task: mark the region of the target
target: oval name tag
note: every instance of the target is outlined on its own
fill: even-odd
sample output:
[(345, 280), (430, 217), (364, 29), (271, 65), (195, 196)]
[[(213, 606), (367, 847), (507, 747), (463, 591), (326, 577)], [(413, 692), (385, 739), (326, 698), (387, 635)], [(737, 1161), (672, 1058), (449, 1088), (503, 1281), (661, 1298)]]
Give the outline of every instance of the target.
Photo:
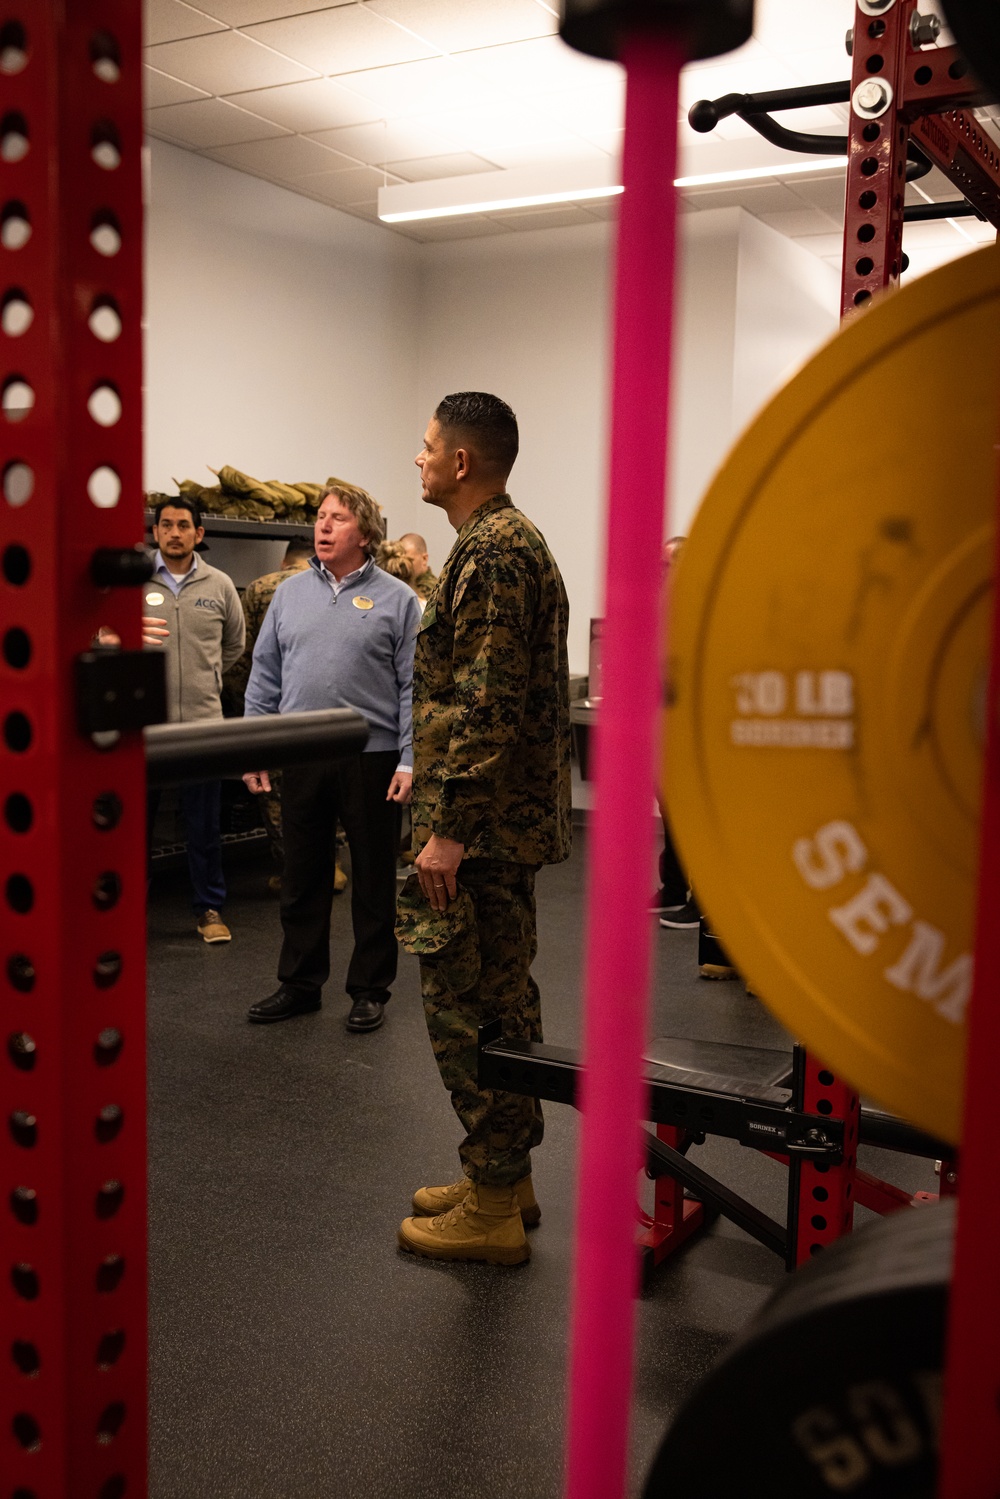
[(373, 600), (364, 596), (355, 596), (352, 601), (355, 608), (366, 611), (372, 609), (374, 605)]
[(149, 605), (154, 606), (161, 605), (164, 601), (164, 595), (160, 592), (151, 592), (146, 595), (145, 601)]

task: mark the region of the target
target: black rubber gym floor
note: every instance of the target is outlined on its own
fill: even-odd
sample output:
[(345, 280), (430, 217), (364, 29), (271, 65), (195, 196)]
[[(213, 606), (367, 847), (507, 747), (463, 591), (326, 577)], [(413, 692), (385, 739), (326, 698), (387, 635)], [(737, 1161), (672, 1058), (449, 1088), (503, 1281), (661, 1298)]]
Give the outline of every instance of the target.
[[(574, 1111), (548, 1105), (546, 1139), (535, 1159), (535, 1183), (543, 1215), (528, 1266), (513, 1270), (435, 1265), (398, 1252), (394, 1232), (416, 1186), (455, 1179), (459, 1130), (431, 1056), (421, 1011), (416, 961), (404, 955), (386, 1026), (369, 1036), (344, 1031), (349, 892), (335, 899), (332, 979), (321, 1012), (267, 1028), (246, 1023), (248, 1003), (273, 991), (279, 931), (276, 901), (265, 894), (265, 860), (229, 869), (231, 945), (207, 947), (196, 937), (185, 876), (163, 874), (153, 886), (149, 919), (151, 1486), (152, 1499), (509, 1499), (555, 1499), (560, 1494), (576, 1128)], [(635, 1493), (671, 1413), (785, 1273), (776, 1257), (723, 1220), (658, 1271), (640, 1305), (631, 1492)], [(657, 928), (656, 1034), (781, 1046), (784, 1033), (740, 984), (699, 981), (696, 934)], [(586, 834), (579, 828), (572, 860), (538, 876), (539, 954), (535, 971), (542, 989), (547, 1041), (576, 1045)], [(781, 1167), (728, 1141), (708, 1141), (695, 1158), (775, 1217), (783, 1219), (785, 1180)], [(861, 1164), (911, 1189), (936, 1189), (929, 1164), (867, 1150)]]

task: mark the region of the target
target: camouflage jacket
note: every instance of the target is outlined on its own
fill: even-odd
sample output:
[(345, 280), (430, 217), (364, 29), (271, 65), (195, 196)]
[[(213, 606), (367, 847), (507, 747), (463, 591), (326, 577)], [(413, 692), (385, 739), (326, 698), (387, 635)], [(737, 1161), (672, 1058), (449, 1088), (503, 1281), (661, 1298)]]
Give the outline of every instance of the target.
[(414, 771), (412, 815), (415, 853), (433, 833), (464, 843), (466, 857), (530, 864), (556, 863), (569, 856), (571, 836), (571, 805), (567, 638), (568, 602), (559, 570), (541, 534), (504, 494), (481, 504), (459, 531), (435, 591), (424, 612), (417, 640), (414, 673)]
[(252, 663), (253, 650), (266, 614), (278, 585), (309, 566), (306, 559), (287, 568), (264, 575), (248, 584), (241, 598), (246, 630), (245, 647), (242, 655), (225, 674), (223, 680), (226, 711), (232, 716), (243, 716), (244, 698)]
[(428, 600), (438, 581), (437, 577), (429, 568), (413, 581), (412, 585), (419, 598), (424, 601)]

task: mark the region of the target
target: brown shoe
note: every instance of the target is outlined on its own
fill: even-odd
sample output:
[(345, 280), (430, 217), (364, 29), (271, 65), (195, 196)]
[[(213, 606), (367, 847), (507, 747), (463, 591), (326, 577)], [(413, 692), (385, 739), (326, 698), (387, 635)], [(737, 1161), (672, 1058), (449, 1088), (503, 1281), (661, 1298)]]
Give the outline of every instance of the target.
[(445, 1261), (477, 1261), (506, 1266), (517, 1265), (529, 1259), (531, 1251), (525, 1235), (514, 1187), (470, 1183), (465, 1199), (448, 1212), (432, 1218), (412, 1217), (405, 1219), (398, 1230), (398, 1245), (406, 1251), (424, 1257)]
[(267, 884), (267, 891), (269, 895), (280, 896), (282, 887), (282, 877), (280, 873), (275, 873), (268, 877)]
[[(465, 1177), (445, 1186), (424, 1187), (417, 1190), (412, 1199), (412, 1206), (415, 1217), (432, 1217), (449, 1211), (465, 1200), (471, 1185), (470, 1179)], [(524, 1228), (536, 1227), (540, 1220), (540, 1208), (534, 1195), (532, 1177), (530, 1173), (515, 1184), (515, 1191)]]
[(734, 980), (739, 977), (736, 968), (726, 965), (706, 963), (699, 965), (699, 977), (704, 979), (720, 981), (729, 980)]
[(197, 931), (207, 944), (232, 941), (232, 934), (217, 911), (209, 909), (202, 914), (197, 926)]
[(341, 893), (346, 887), (348, 883), (348, 876), (338, 861), (335, 864), (334, 887), (334, 893)]

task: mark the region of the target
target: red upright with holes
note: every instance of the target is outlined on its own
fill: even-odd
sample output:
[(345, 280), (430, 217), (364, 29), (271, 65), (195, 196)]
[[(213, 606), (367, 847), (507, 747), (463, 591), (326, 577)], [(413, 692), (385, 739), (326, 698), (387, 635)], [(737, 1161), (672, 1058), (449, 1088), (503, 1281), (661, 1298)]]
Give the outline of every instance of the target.
[(127, 646), (139, 646), (139, 605), (134, 593), (100, 593), (89, 580), (94, 548), (131, 546), (141, 539), (141, 39), (138, 0), (10, 0), (0, 36), (4, 148), (0, 165), (3, 419), (0, 423), (0, 601), (3, 818), (0, 824), (0, 1042), (0, 1224), (0, 1467), (4, 1493), (47, 1499), (137, 1499), (146, 1489), (144, 762), (138, 733), (103, 751), (77, 732), (71, 664), (103, 623), (115, 628)]

